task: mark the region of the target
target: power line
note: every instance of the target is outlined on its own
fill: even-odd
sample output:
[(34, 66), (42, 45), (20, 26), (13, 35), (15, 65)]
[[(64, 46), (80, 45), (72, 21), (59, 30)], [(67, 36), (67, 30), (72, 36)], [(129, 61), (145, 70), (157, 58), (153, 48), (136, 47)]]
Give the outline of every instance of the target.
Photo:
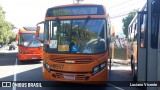
[[(135, 11), (137, 12), (140, 8), (136, 8), (136, 9), (128, 11), (123, 12), (123, 13), (112, 15), (111, 18), (112, 19), (124, 16), (128, 15), (130, 12)], [(133, 6), (138, 3), (138, 2), (131, 5)], [(121, 10), (122, 8), (126, 8), (124, 7), (123, 7), (118, 10)], [(116, 12), (118, 11), (113, 11)]]
[(128, 15), (130, 12), (135, 11), (137, 12), (137, 9), (130, 11), (121, 13), (116, 15), (113, 15), (109, 18), (113, 19), (124, 16)]
[(128, 15), (130, 13), (125, 13), (123, 14), (112, 16), (111, 15), (110, 19), (114, 19), (120, 17)]
[(134, 12), (138, 12), (139, 8), (135, 9), (129, 10), (126, 11), (114, 14), (111, 15), (114, 16), (120, 15), (125, 13)]
[[(112, 11), (117, 12), (123, 10), (121, 9), (125, 9), (129, 6), (133, 7), (134, 6), (140, 2), (135, 2), (137, 3), (132, 3), (127, 6), (122, 7), (115, 11), (116, 10), (109, 10)], [(140, 8), (135, 9), (138, 10)]]
[(119, 4), (109, 7), (108, 9), (114, 8), (118, 6), (122, 5), (131, 1), (133, 0), (129, 0), (124, 2), (123, 2)]

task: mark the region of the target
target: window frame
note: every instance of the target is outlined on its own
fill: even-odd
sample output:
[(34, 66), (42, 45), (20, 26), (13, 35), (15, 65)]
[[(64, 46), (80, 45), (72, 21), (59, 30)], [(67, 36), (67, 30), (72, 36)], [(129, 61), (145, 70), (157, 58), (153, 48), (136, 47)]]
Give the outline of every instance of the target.
[[(105, 31), (104, 31), (104, 39), (105, 39), (105, 49), (104, 52), (100, 52), (100, 53), (74, 53), (69, 49), (69, 52), (66, 53), (65, 52), (64, 53), (63, 52), (62, 53), (57, 51), (58, 50), (58, 48), (56, 48), (57, 50), (55, 50), (54, 52), (51, 52), (51, 48), (48, 48), (48, 50), (45, 48), (45, 45), (46, 43), (44, 43), (44, 50), (49, 53), (58, 53), (58, 54), (91, 54), (92, 55), (92, 54), (100, 54), (100, 53), (103, 53), (107, 51), (107, 38), (108, 38), (108, 35), (106, 34), (105, 33), (107, 33), (108, 27), (107, 24), (108, 23), (107, 20), (105, 18), (92, 18), (91, 20), (94, 20), (94, 19), (100, 19), (105, 21), (105, 23), (103, 27), (105, 26), (105, 28), (104, 29)], [(68, 20), (71, 21), (71, 32), (72, 32), (72, 26), (73, 25), (72, 22), (73, 22), (73, 20), (85, 20), (85, 19), (61, 19), (61, 20), (64, 20), (67, 21)], [(45, 27), (46, 27), (46, 23), (47, 21), (55, 21), (56, 22), (56, 20), (47, 20), (45, 21)], [(46, 32), (45, 33), (50, 30), (45, 30)], [(57, 22), (60, 23), (60, 21)], [(58, 28), (61, 28), (58, 26)], [(58, 24), (59, 26), (60, 24)], [(49, 37), (49, 35), (47, 37)], [(43, 36), (46, 37), (46, 36)], [(53, 51), (53, 48), (52, 51)], [(46, 28), (45, 29), (46, 29)], [(106, 36), (105, 36), (106, 35)], [(49, 39), (49, 38), (48, 38)], [(49, 40), (48, 40), (49, 41)], [(69, 45), (70, 46), (70, 45)], [(47, 46), (48, 47), (48, 46)], [(50, 49), (50, 50), (49, 50)]]

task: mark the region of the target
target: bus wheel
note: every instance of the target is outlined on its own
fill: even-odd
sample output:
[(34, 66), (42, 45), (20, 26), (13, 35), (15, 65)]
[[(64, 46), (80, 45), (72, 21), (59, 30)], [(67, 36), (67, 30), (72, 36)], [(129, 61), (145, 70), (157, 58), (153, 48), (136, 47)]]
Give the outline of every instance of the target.
[(110, 70), (111, 70), (112, 62), (111, 56), (110, 58), (109, 69)]
[(134, 82), (137, 82), (137, 77), (135, 71), (135, 64), (133, 62), (133, 66), (132, 70), (133, 68), (132, 73), (132, 77)]
[(131, 70), (133, 74), (133, 63), (134, 65), (133, 60), (133, 56), (131, 56), (131, 62), (130, 66), (131, 64)]
[(137, 82), (136, 81), (137, 79), (135, 71), (135, 63), (133, 61), (133, 56), (131, 56), (131, 69), (133, 81)]

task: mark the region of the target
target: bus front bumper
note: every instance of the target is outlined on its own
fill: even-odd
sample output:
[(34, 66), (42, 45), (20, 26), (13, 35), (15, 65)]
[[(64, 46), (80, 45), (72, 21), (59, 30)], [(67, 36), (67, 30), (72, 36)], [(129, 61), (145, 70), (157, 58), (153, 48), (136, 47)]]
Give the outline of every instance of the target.
[(18, 53), (18, 59), (21, 60), (42, 60), (43, 58), (43, 54), (24, 54)]
[(106, 84), (106, 83), (108, 79), (108, 65), (99, 72), (93, 75), (92, 74), (91, 72), (86, 73), (82, 72), (75, 73), (74, 71), (74, 73), (70, 72), (69, 73), (60, 71), (56, 71), (52, 70), (49, 72), (48, 71), (43, 65), (43, 76), (46, 80), (65, 82), (75, 83), (90, 84)]

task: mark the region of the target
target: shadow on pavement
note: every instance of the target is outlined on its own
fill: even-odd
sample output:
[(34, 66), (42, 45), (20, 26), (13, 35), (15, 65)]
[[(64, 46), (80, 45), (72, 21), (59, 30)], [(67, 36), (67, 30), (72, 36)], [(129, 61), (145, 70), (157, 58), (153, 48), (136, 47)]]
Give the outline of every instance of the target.
[(17, 58), (17, 52), (13, 52), (9, 53), (0, 53), (0, 63), (1, 61), (0, 66), (11, 66), (16, 64), (16, 58), (17, 60), (17, 65), (24, 65), (35, 64), (39, 64), (43, 61), (41, 60), (31, 60), (23, 61), (19, 61)]
[(13, 53), (0, 53), (0, 63), (1, 61), (0, 66), (6, 66), (15, 65), (15, 62), (17, 57), (17, 53), (15, 52), (11, 52)]
[[(42, 87), (43, 86), (45, 87), (39, 88), (32, 88), (31, 87), (29, 88), (24, 87), (26, 88), (16, 88), (16, 90), (29, 90), (27, 89), (32, 90), (81, 90), (85, 89), (86, 90), (86, 89), (95, 90), (106, 90), (107, 86), (106, 84), (106, 86), (94, 85), (84, 84), (72, 83), (56, 82), (52, 81), (48, 81), (44, 80), (42, 75), (42, 71), (41, 67), (39, 68), (37, 68), (23, 72), (16, 74), (16, 80), (17, 82), (22, 81), (21, 83), (29, 83), (27, 82), (33, 83), (31, 82), (36, 83), (36, 82), (38, 83), (42, 83)], [(15, 75), (13, 75), (0, 79), (0, 81), (11, 81), (12, 83), (14, 76)], [(45, 84), (46, 86), (44, 86)]]
[[(32, 90), (81, 90), (85, 89), (86, 90), (86, 89), (91, 90), (119, 90), (111, 86), (106, 85), (106, 86), (91, 85), (85, 84), (69, 83), (60, 82), (48, 81), (44, 80), (42, 74), (42, 69), (40, 66), (39, 68), (35, 68), (24, 72), (18, 73), (16, 76), (16, 80), (19, 81), (23, 81), (24, 83), (28, 81), (30, 82), (34, 81), (32, 82), (41, 82), (47, 84), (46, 88), (45, 86), (41, 88), (16, 88), (16, 90), (29, 90), (27, 89)], [(115, 82), (120, 81), (120, 83), (124, 81), (131, 80), (131, 79), (130, 75), (127, 75), (131, 73), (127, 73), (124, 75), (120, 75), (125, 73), (123, 72), (128, 72), (124, 70), (125, 71), (117, 70), (112, 70), (111, 73), (110, 80), (114, 82), (115, 80)], [(0, 79), (0, 81), (13, 81), (14, 75), (13, 75)], [(141, 90), (143, 89), (138, 89), (134, 87), (119, 87), (124, 89), (118, 89), (121, 90)], [(122, 78), (126, 78), (127, 79), (122, 79)], [(114, 83), (113, 84), (114, 86)], [(47, 87), (48, 86), (50, 87)]]
[(39, 64), (43, 61), (41, 60), (33, 60), (21, 61), (17, 60), (17, 65), (24, 65), (35, 64)]

